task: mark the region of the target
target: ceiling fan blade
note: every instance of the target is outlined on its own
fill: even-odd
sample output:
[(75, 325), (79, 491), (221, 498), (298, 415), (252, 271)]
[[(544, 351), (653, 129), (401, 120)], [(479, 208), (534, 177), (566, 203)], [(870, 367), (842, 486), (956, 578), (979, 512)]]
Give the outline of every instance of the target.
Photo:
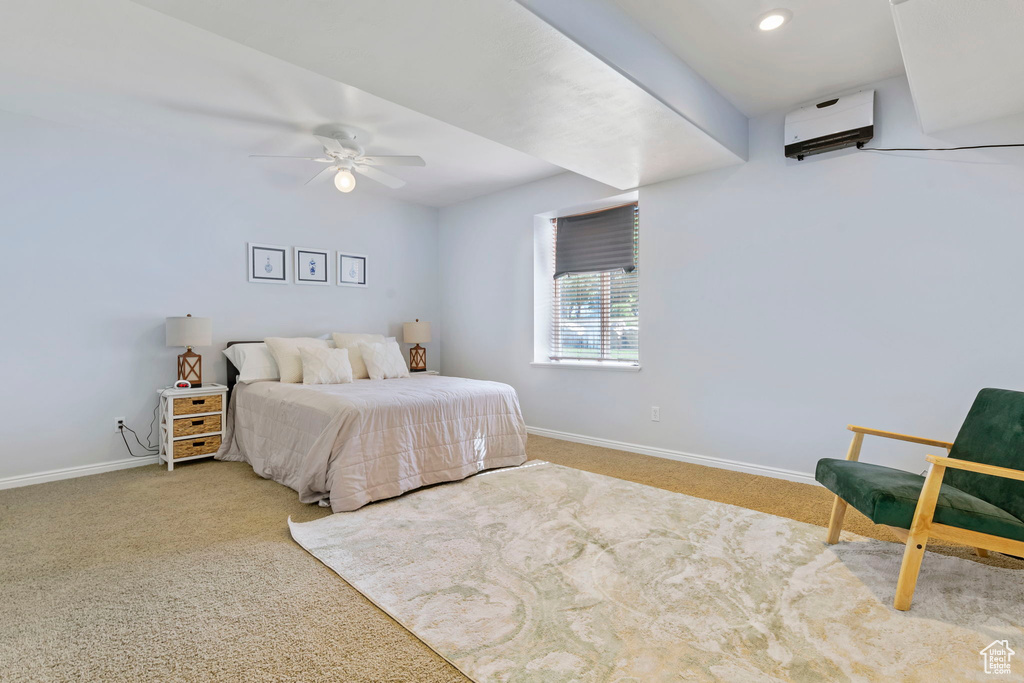
[(304, 185), (307, 185), (330, 172), (338, 171), (340, 167), (334, 166), (330, 167), (326, 167), (322, 169), (316, 174), (304, 183)]
[(330, 151), (344, 154), (347, 150), (336, 139), (324, 136), (314, 135), (314, 136), (326, 149)]
[(407, 184), (402, 180), (384, 172), (368, 166), (355, 165), (352, 170), (393, 189), (398, 189)]
[(377, 166), (413, 166), (422, 167), (426, 165), (425, 160), (418, 156), (381, 155), (371, 155), (360, 158), (360, 163), (369, 164)]
[(273, 158), (296, 159), (314, 161), (324, 163), (334, 163), (333, 159), (318, 157), (306, 157), (302, 156), (278, 155), (250, 154), (249, 158)]

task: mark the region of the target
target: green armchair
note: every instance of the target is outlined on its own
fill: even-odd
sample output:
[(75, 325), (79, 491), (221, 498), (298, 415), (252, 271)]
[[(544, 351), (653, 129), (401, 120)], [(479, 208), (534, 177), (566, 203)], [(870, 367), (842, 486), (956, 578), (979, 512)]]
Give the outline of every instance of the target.
[[(851, 505), (877, 524), (888, 526), (906, 545), (893, 606), (899, 610), (909, 610), (926, 544), (930, 537), (973, 546), (981, 557), (992, 551), (1024, 557), (1024, 392), (984, 388), (977, 396), (953, 444), (945, 442), (848, 425), (854, 434), (846, 459), (821, 459), (816, 467), (816, 479), (835, 495), (826, 543), (837, 543), (847, 506)], [(880, 436), (946, 449), (950, 457), (925, 456), (930, 465), (927, 477), (892, 468), (858, 462), (864, 435)]]

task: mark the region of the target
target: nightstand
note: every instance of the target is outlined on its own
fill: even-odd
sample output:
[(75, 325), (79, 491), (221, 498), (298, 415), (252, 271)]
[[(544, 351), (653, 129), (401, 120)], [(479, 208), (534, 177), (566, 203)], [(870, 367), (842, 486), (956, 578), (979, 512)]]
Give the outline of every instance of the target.
[(225, 418), (227, 386), (217, 384), (206, 384), (202, 387), (181, 389), (170, 387), (159, 391), (160, 400), (159, 459), (167, 464), (168, 471), (173, 470), (175, 463), (213, 456), (220, 448)]

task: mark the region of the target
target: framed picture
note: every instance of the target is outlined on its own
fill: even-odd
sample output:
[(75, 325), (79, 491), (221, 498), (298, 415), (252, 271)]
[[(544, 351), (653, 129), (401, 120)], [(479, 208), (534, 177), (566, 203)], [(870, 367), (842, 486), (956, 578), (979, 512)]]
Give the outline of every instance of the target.
[(344, 286), (367, 287), (367, 256), (363, 255), (344, 253), (339, 251), (337, 259), (338, 263), (338, 284)]
[(255, 282), (275, 284), (288, 284), (288, 272), (289, 262), (288, 253), (289, 247), (254, 243), (248, 243), (248, 278), (250, 282)]
[(311, 285), (331, 285), (328, 270), (331, 259), (329, 250), (300, 247), (294, 247), (294, 280), (296, 284)]

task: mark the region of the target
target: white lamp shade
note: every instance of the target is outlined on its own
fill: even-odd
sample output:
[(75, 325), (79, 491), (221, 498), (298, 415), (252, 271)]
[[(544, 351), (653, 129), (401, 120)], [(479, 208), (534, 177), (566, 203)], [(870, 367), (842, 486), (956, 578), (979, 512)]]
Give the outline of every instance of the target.
[(429, 343), (431, 340), (430, 322), (421, 322), (417, 320), (416, 322), (407, 322), (403, 324), (403, 334), (404, 342), (416, 344), (423, 343)]
[(171, 347), (197, 347), (210, 346), (212, 342), (212, 322), (210, 318), (189, 317), (167, 317), (166, 322), (166, 346)]

